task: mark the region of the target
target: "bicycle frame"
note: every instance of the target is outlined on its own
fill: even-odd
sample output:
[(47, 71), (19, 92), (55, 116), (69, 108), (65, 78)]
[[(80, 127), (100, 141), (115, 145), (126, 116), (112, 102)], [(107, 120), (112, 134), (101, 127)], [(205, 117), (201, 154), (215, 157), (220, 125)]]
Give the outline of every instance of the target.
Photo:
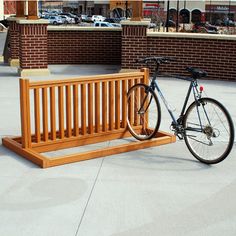
[[(189, 99), (192, 90), (193, 92), (195, 103), (201, 97), (199, 92), (197, 89), (197, 81), (191, 78), (184, 78), (184, 80), (186, 80), (190, 81), (190, 83), (185, 99), (181, 112), (177, 120), (176, 118), (170, 107), (170, 105), (166, 99), (165, 98), (159, 86), (158, 85), (156, 78), (158, 77), (154, 76), (151, 82), (150, 87), (156, 89), (157, 89), (158, 93), (162, 100), (172, 119), (173, 123), (176, 127), (181, 124), (183, 116), (184, 116)], [(198, 112), (198, 116), (200, 121), (200, 125), (201, 127), (199, 131), (201, 132), (202, 131), (201, 118), (200, 120), (199, 110)]]

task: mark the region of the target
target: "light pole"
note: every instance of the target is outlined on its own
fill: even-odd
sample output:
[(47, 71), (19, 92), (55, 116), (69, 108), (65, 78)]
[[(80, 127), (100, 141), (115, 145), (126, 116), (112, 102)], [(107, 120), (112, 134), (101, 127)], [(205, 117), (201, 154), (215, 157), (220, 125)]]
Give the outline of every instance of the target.
[[(186, 0), (184, 0), (184, 11), (186, 14)], [(183, 19), (183, 28), (185, 32), (185, 19)], [(184, 16), (184, 18), (185, 18), (185, 17)]]
[(169, 11), (170, 5), (170, 1), (168, 0), (167, 3), (167, 11), (166, 24), (166, 32), (169, 32)]
[(228, 9), (229, 7), (228, 12), (228, 17), (230, 21), (231, 8), (231, 0), (229, 0), (229, 5)]
[(212, 22), (212, 5), (211, 0), (210, 1), (210, 14), (209, 21), (211, 25)]
[(128, 1), (125, 1), (125, 16), (127, 20), (128, 17)]
[(178, 32), (178, 27), (179, 29), (178, 25), (179, 27), (179, 0), (177, 0), (177, 5), (176, 18), (176, 32)]

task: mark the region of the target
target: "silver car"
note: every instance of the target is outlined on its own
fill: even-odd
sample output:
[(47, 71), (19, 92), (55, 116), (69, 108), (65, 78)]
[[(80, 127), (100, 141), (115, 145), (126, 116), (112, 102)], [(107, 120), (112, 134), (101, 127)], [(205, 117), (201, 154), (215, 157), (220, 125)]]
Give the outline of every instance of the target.
[(61, 18), (57, 16), (51, 16), (47, 19), (49, 20), (49, 24), (57, 25), (62, 24), (63, 24), (63, 22)]

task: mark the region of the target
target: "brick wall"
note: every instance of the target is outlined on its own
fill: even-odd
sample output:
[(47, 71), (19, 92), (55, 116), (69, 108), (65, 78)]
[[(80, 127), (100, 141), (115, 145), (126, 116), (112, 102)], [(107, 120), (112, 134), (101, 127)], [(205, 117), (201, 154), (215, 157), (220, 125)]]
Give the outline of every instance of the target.
[(48, 67), (47, 54), (47, 25), (43, 24), (21, 24), (19, 25), (20, 29), (20, 54), (19, 52), (20, 60), (20, 68), (25, 69), (39, 69), (46, 68)]
[(137, 59), (147, 56), (147, 45), (148, 47), (147, 40), (147, 28), (146, 26), (128, 25), (123, 25), (122, 30), (122, 68), (129, 68), (134, 66)]
[(75, 31), (54, 31), (56, 30), (50, 31), (49, 29), (48, 34), (48, 63), (51, 64), (121, 64), (121, 31), (100, 31), (102, 30), (94, 31), (83, 31), (79, 30)]
[(152, 55), (165, 56), (175, 57), (178, 61), (177, 62), (161, 66), (161, 70), (167, 72), (181, 74), (186, 74), (184, 69), (188, 66), (198, 67), (203, 69), (208, 72), (208, 79), (236, 80), (236, 40), (209, 39), (191, 38), (184, 38), (162, 37), (148, 37), (148, 55)]
[(127, 69), (140, 68), (142, 65), (135, 63), (136, 59), (147, 56), (168, 56), (177, 58), (178, 62), (160, 66), (163, 72), (181, 74), (186, 74), (185, 69), (186, 66), (192, 66), (201, 68), (207, 71), (209, 75), (207, 79), (236, 80), (236, 36), (185, 34), (170, 34), (146, 33), (146, 27), (135, 25), (123, 25), (122, 30), (94, 29), (82, 29), (77, 27), (73, 30), (69, 29), (51, 28), (44, 24), (32, 25), (28, 23), (24, 24), (18, 24), (11, 20), (9, 29), (10, 33), (10, 40), (11, 58), (14, 59), (20, 58), (20, 67), (26, 69), (47, 68), (47, 64), (121, 64), (123, 69)]
[(9, 30), (9, 38), (10, 54), (10, 58), (13, 59), (19, 59), (19, 46), (20, 42), (19, 39), (20, 35), (19, 30), (19, 25), (15, 22), (17, 21), (10, 21)]

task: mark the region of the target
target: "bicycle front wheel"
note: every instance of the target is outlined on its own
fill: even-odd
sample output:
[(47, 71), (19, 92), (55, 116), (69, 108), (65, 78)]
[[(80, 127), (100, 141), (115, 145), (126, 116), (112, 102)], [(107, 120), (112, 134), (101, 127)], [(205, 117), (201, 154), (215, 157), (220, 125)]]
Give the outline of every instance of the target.
[(234, 140), (234, 128), (232, 120), (228, 112), (224, 106), (216, 100), (209, 98), (200, 98), (197, 103), (195, 102), (192, 103), (187, 110), (183, 122), (183, 126), (185, 130), (185, 141), (188, 148), (195, 158), (204, 163), (209, 164), (214, 164), (218, 163), (222, 161), (227, 157), (231, 150), (233, 146)]
[(160, 125), (161, 115), (161, 111), (159, 102), (157, 97), (154, 91), (148, 86), (144, 84), (137, 84), (130, 88), (127, 95), (127, 99), (128, 113), (127, 122), (128, 128), (130, 132), (136, 139), (141, 140), (145, 140), (150, 139), (155, 136), (158, 130)]

